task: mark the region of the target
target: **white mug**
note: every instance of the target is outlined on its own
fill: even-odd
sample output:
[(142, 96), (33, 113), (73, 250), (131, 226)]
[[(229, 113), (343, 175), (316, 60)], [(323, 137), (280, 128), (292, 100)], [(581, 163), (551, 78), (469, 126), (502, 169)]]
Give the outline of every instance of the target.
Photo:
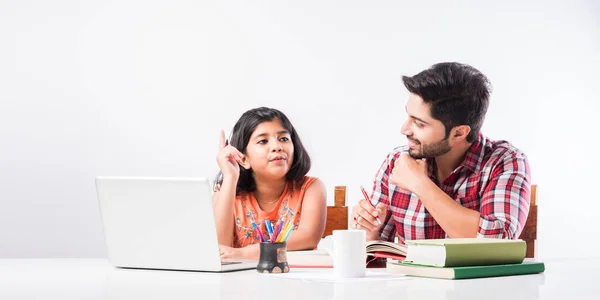
[(366, 236), (364, 230), (333, 230), (333, 236), (332, 255), (333, 259), (335, 276), (339, 278), (355, 278), (364, 277), (366, 272)]

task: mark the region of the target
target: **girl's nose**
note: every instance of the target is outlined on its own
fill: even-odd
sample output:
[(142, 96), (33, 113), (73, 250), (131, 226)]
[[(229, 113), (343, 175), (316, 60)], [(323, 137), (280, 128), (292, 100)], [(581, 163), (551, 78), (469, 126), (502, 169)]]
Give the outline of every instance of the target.
[(277, 142), (276, 142), (272, 150), (273, 152), (277, 152), (282, 151), (282, 147), (283, 148), (281, 143)]

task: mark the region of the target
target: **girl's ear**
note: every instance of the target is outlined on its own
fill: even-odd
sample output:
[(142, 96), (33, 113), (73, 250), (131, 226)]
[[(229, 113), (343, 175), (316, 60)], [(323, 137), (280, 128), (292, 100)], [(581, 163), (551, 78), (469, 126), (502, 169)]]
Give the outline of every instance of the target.
[(247, 156), (243, 154), (242, 157), (242, 159), (240, 163), (239, 163), (244, 169), (249, 170), (251, 167), (249, 162)]

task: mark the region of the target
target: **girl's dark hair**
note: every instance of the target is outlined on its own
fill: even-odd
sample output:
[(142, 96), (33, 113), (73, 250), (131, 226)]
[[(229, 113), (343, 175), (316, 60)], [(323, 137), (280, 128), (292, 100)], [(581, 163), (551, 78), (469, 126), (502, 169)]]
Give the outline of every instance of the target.
[(491, 89), (491, 84), (487, 77), (478, 70), (469, 65), (453, 62), (447, 62), (437, 64), (411, 77), (406, 76), (402, 77), (405, 86), (409, 92), (419, 95), (425, 103), (430, 104), (430, 112), (432, 117), (442, 122), (445, 127), (447, 138), (453, 127), (460, 125), (469, 125), (471, 130), (467, 137), (468, 142), (475, 142), (482, 126), (488, 108)]
[[(286, 175), (287, 180), (301, 184), (305, 175), (309, 172), (311, 165), (311, 160), (306, 150), (303, 145), (297, 132), (285, 114), (276, 109), (264, 107), (260, 107), (246, 111), (234, 125), (229, 144), (245, 154), (251, 136), (260, 123), (278, 120), (285, 129), (289, 132), (294, 148), (294, 153), (292, 166)], [(236, 194), (238, 194), (242, 191), (252, 192), (256, 190), (256, 184), (251, 171), (239, 166), (240, 170), (240, 175), (237, 183)]]

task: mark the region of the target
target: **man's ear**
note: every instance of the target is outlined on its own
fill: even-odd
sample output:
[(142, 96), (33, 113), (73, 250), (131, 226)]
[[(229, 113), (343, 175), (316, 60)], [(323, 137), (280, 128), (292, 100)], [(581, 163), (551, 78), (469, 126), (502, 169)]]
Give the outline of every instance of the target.
[(251, 167), (249, 161), (248, 163), (248, 159), (246, 155), (242, 154), (242, 159), (240, 163), (239, 163), (244, 169), (249, 170)]
[(462, 141), (466, 139), (471, 130), (470, 126), (466, 125), (461, 125), (454, 127), (451, 132), (451, 138), (456, 142)]

